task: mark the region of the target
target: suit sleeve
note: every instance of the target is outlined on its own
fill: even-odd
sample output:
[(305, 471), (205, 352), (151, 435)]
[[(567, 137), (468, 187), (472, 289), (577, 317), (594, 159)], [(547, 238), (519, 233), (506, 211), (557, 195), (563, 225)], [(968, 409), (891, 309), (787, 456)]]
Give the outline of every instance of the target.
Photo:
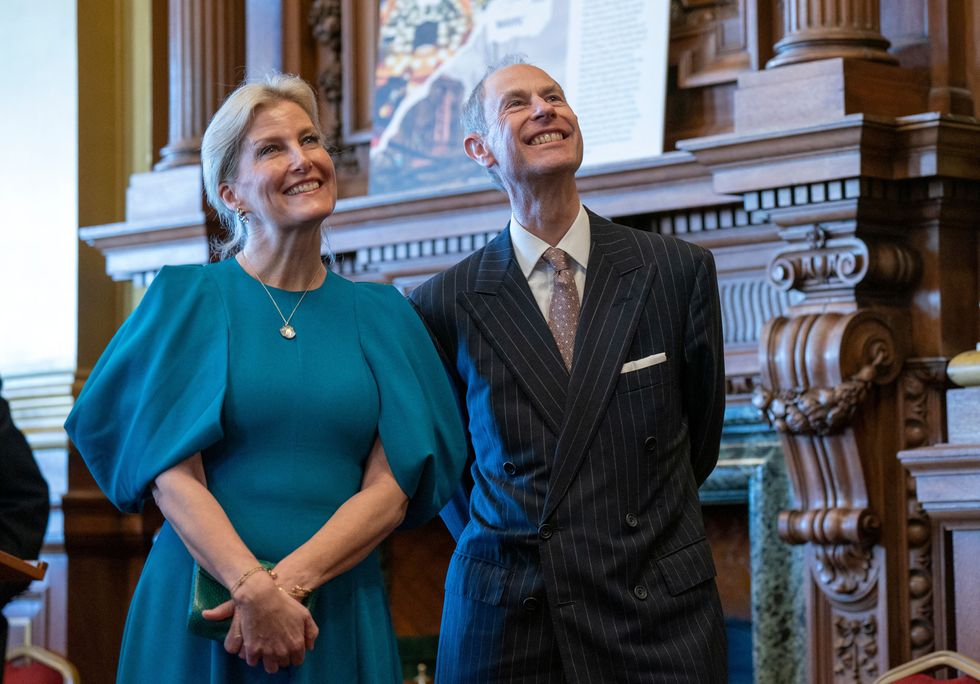
[(690, 300), (684, 339), (685, 353), (686, 381), (683, 386), (684, 407), (688, 417), (693, 471), (698, 485), (703, 483), (717, 463), (724, 415), (725, 395), (724, 347), (717, 279), (713, 256), (705, 250), (697, 270)]
[(472, 469), (474, 458), (468, 432), (469, 419), (465, 402), (465, 390), (447, 351), (449, 341), (435, 331), (446, 326), (435, 326), (431, 292), (432, 286), (431, 281), (411, 292), (410, 301), (426, 328), (453, 385), (464, 426), (467, 432), (466, 449), (467, 456), (459, 483), (450, 499), (439, 514), (454, 540), (458, 540), (470, 519), (469, 508), (470, 494), (473, 488)]

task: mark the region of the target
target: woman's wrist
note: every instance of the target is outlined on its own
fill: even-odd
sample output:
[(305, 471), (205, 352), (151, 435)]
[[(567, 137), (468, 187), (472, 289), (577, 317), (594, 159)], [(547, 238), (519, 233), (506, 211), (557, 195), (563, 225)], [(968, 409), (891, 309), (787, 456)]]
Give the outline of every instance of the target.
[(312, 573), (304, 572), (301, 570), (295, 571), (289, 568), (287, 561), (286, 568), (282, 562), (274, 568), (278, 575), (277, 583), (284, 592), (294, 599), (301, 603), (305, 603), (313, 591), (316, 585), (316, 578)]
[(273, 587), (279, 589), (276, 572), (260, 564), (246, 569), (228, 591), (236, 602), (249, 600), (262, 590), (262, 585), (270, 581)]

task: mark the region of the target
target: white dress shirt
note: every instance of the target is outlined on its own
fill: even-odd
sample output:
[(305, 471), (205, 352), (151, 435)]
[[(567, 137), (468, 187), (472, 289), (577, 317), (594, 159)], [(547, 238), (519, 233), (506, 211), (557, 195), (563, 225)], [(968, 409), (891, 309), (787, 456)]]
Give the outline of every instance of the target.
[[(532, 294), (546, 321), (548, 321), (555, 273), (553, 268), (541, 258), (544, 252), (551, 245), (525, 229), (512, 214), (510, 222), (510, 236), (516, 259), (527, 281)], [(587, 265), (591, 247), (591, 232), (589, 218), (584, 208), (580, 203), (579, 211), (571, 226), (556, 247), (565, 251), (571, 257), (573, 273), (580, 304), (583, 300)]]

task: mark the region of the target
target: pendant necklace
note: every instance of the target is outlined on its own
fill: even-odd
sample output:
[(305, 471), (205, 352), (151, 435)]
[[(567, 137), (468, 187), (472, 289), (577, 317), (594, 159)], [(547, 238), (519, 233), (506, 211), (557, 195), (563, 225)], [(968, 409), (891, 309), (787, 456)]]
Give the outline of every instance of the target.
[(258, 273), (252, 266), (243, 250), (241, 253), (243, 260), (248, 266), (252, 270), (256, 273), (256, 279), (265, 291), (280, 317), (282, 319), (283, 325), (279, 330), (280, 335), (285, 339), (290, 340), (296, 337), (296, 333), (295, 329), (290, 322), (309, 290), (318, 274), (316, 271), (301, 296), (290, 313), (288, 317), (284, 316), (278, 304), (268, 288)]

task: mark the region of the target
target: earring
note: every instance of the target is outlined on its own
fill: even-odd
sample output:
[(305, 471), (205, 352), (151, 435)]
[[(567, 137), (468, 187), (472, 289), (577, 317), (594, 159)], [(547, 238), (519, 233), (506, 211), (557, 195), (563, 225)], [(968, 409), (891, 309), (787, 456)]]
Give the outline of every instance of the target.
[(243, 226), (247, 226), (248, 222), (249, 222), (249, 218), (244, 209), (239, 206), (236, 210), (236, 216), (239, 221)]

